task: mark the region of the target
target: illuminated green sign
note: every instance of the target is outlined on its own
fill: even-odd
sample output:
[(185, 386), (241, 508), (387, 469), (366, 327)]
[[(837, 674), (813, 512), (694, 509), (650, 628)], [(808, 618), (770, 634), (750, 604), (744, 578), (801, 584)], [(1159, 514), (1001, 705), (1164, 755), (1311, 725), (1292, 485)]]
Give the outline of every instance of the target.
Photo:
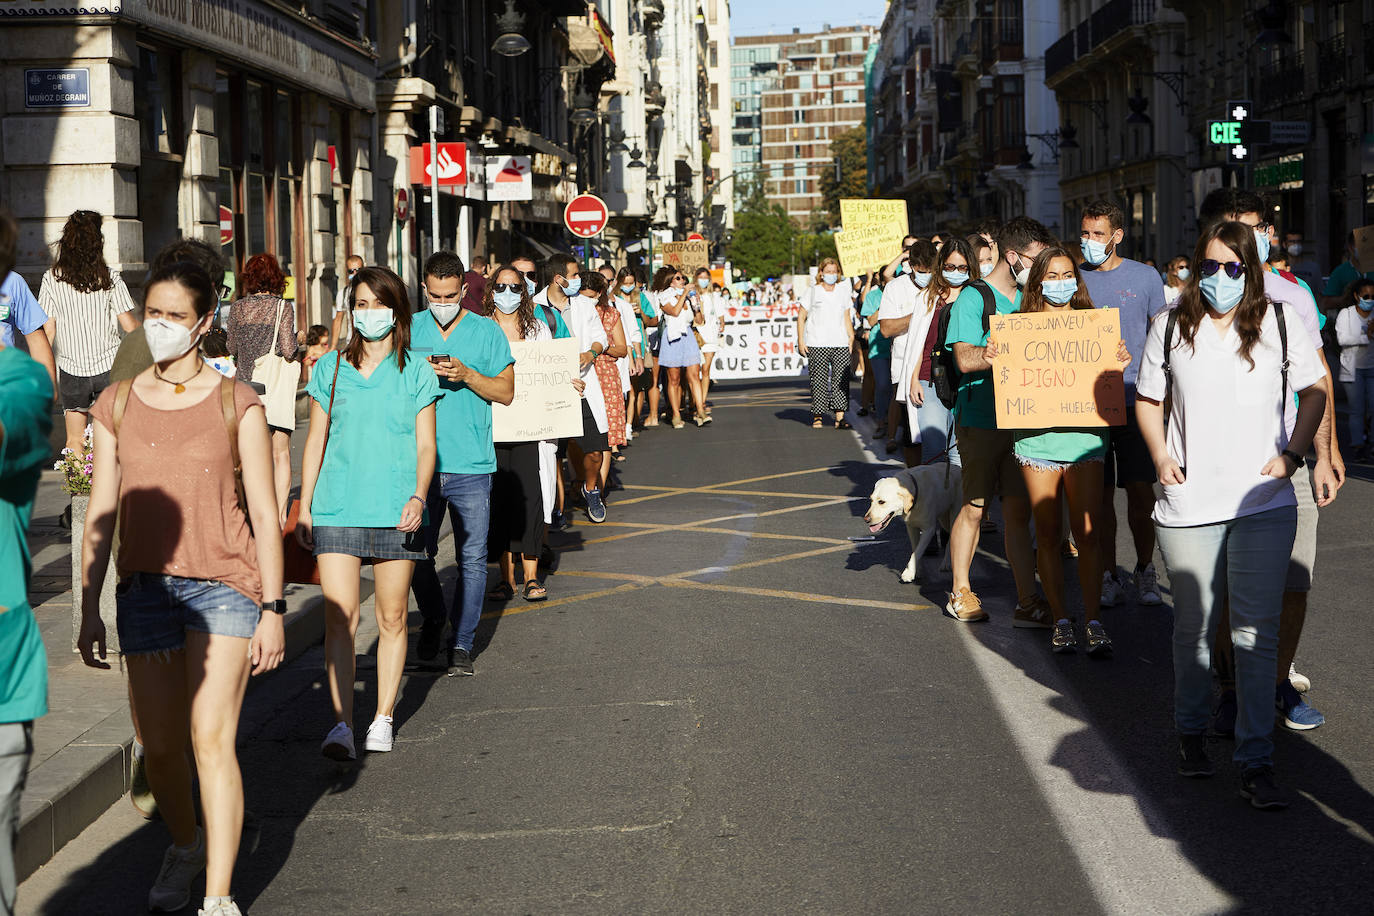
[(1209, 121), (1209, 141), (1214, 145), (1232, 146), (1241, 142), (1241, 131), (1242, 121)]

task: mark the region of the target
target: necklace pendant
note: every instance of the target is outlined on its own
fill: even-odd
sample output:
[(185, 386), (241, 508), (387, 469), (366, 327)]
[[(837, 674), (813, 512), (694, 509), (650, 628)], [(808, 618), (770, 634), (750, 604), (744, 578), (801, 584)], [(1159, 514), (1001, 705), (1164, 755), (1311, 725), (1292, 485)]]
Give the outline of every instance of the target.
[(179, 394), (183, 393), (186, 389), (184, 384), (177, 383), (174, 388), (174, 393)]

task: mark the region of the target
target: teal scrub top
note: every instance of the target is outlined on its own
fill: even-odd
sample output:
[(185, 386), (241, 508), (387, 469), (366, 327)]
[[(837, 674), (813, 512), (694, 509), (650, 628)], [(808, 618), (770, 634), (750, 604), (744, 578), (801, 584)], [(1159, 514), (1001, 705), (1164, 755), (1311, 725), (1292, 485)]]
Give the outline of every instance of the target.
[[(491, 404), (464, 384), (446, 381), (439, 383), (444, 395), (437, 408), (437, 472), (453, 474), (490, 474), (496, 471)], [(495, 377), (514, 361), (508, 340), (498, 325), (491, 319), (469, 312), (462, 312), (445, 340), (434, 317), (426, 310), (414, 316), (411, 332), (411, 346), (423, 355), (448, 355), (487, 377)]]
[(0, 444), (0, 608), (6, 609), (0, 613), (0, 724), (30, 721), (47, 714), (47, 668), (45, 650), (27, 594), (33, 570), (27, 539), (27, 529), (38, 482), (50, 455), (52, 385), (45, 368), (17, 348), (6, 347), (0, 350), (0, 421), (4, 431)]
[(1104, 458), (1107, 447), (1108, 429), (1053, 428), (1042, 430), (1018, 430), (1013, 448), (1016, 455), (1034, 460), (1052, 462), (1071, 463)]
[[(416, 432), (416, 414), (443, 396), (437, 378), (422, 355), (409, 351), (403, 370), (394, 355), (386, 359), (366, 378), (346, 360), (339, 368), (324, 460), (311, 503), (312, 522), (315, 526), (392, 528), (399, 522), (405, 502), (416, 493), (418, 460)], [(313, 369), (306, 392), (328, 411), (331, 388), (340, 351), (331, 351), (320, 358)]]
[[(997, 427), (991, 369), (983, 372), (961, 374), (957, 399), (954, 412), (959, 424), (966, 426), (993, 429)], [(984, 300), (979, 291), (966, 285), (952, 304), (946, 344), (961, 342), (976, 346), (986, 346), (988, 335), (983, 328), (982, 319)], [(1009, 299), (994, 287), (990, 286), (996, 301), (996, 314), (1008, 314), (1018, 310), (1022, 293), (1018, 290), (1014, 299)]]
[[(872, 327), (867, 329), (869, 359), (885, 359), (890, 358), (891, 348), (891, 340), (882, 334), (879, 324), (875, 323)], [(881, 306), (882, 288), (874, 287), (865, 296), (860, 316), (865, 319), (875, 315)]]

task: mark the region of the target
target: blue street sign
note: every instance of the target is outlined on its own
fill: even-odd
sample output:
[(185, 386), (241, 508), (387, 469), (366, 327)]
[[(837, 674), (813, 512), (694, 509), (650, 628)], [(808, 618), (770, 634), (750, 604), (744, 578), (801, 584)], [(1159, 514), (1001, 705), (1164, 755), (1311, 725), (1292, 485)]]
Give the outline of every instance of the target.
[(24, 71), (25, 108), (78, 108), (91, 107), (89, 68), (70, 69), (29, 69)]

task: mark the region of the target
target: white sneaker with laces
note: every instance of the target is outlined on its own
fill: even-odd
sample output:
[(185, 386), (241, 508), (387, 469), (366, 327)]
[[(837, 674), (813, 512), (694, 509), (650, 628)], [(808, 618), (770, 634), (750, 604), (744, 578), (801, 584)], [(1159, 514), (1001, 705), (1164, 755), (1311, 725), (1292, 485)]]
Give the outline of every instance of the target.
[(198, 916), (242, 916), (241, 910), (239, 909), (234, 901), (230, 899), (231, 900), (219, 902), (208, 908), (198, 910)]
[(1311, 681), (1307, 676), (1297, 672), (1293, 663), (1290, 663), (1288, 674), (1288, 679), (1290, 683), (1297, 692), (1301, 694), (1308, 692), (1311, 686)]
[(1114, 571), (1108, 570), (1103, 572), (1100, 604), (1104, 607), (1114, 607), (1120, 604), (1124, 597), (1121, 585)]
[(347, 724), (341, 722), (335, 724), (322, 743), (321, 753), (328, 758), (339, 761), (356, 760), (356, 753), (353, 732)]
[(394, 739), (392, 717), (378, 715), (369, 727), (365, 741), (365, 750), (369, 752), (389, 752), (393, 749)]
[(206, 854), (203, 833), (197, 828), (196, 842), (190, 847), (184, 849), (173, 845), (166, 850), (162, 865), (148, 898), (148, 910), (155, 912), (174, 912), (185, 908), (190, 900), (190, 889), (197, 876), (206, 868)]
[(1163, 599), (1159, 588), (1157, 571), (1152, 561), (1137, 573), (1138, 600), (1141, 605), (1148, 606), (1159, 606), (1163, 604)]

